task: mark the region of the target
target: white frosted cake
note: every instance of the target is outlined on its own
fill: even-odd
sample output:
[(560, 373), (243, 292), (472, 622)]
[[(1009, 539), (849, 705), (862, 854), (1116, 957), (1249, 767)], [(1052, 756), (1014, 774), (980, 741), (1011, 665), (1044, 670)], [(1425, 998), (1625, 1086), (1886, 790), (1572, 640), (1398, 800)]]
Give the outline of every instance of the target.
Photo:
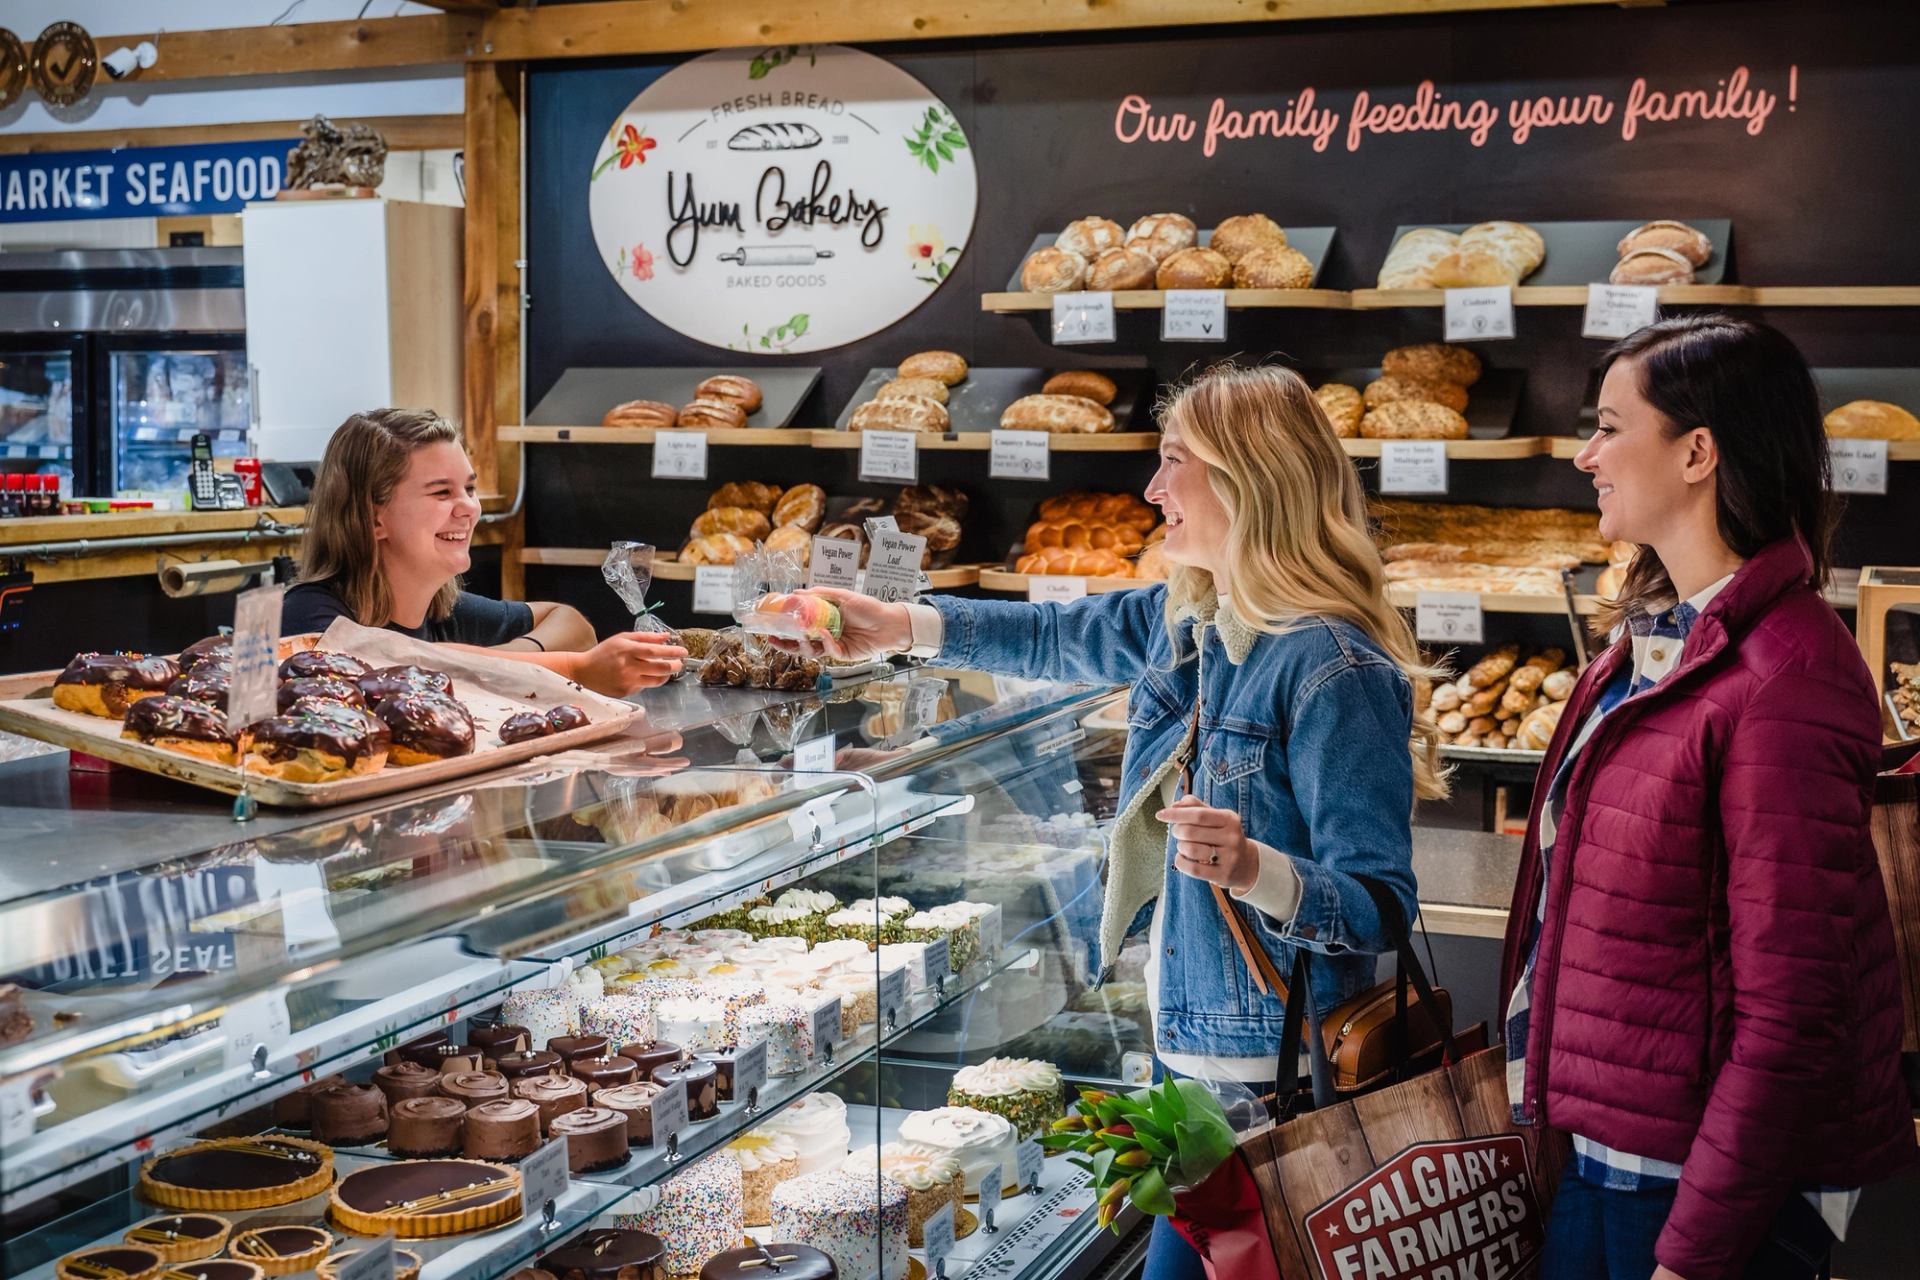
[(770, 1222), (772, 1192), (777, 1185), (799, 1175), (799, 1154), (791, 1139), (782, 1132), (768, 1130), (759, 1130), (740, 1136), (724, 1149), (739, 1164), (742, 1172), (746, 1223), (749, 1227), (764, 1226)]
[(797, 1150), (800, 1173), (807, 1174), (837, 1168), (847, 1154), (850, 1141), (846, 1104), (835, 1095), (819, 1092), (804, 1097), (765, 1123), (760, 1130), (783, 1134), (791, 1140)]
[(1012, 1125), (1001, 1116), (967, 1107), (951, 1106), (909, 1114), (900, 1125), (899, 1138), (902, 1143), (952, 1155), (962, 1167), (966, 1194), (977, 1194), (982, 1178), (997, 1166), (1001, 1171), (1004, 1189), (1014, 1190), (1017, 1179), (1017, 1137)]
[(924, 1222), (946, 1204), (953, 1204), (957, 1221), (964, 1202), (964, 1177), (959, 1162), (948, 1153), (896, 1142), (877, 1148), (871, 1146), (855, 1151), (842, 1164), (840, 1171), (854, 1177), (874, 1178), (876, 1172), (908, 1188), (909, 1246), (924, 1247)]
[(710, 1052), (729, 1047), (727, 1006), (717, 1000), (703, 996), (670, 998), (660, 1001), (654, 1011), (655, 1037), (683, 1047), (691, 1052)]
[(880, 968), (885, 971), (904, 966), (908, 971), (908, 981), (911, 992), (925, 990), (928, 986), (924, 954), (927, 944), (922, 942), (883, 943), (878, 949), (877, 954)]
[(873, 973), (861, 974), (831, 974), (820, 981), (820, 989), (827, 994), (840, 997), (842, 1012), (842, 1036), (851, 1038), (861, 1026), (875, 1021), (877, 1008), (877, 984)]
[(827, 1254), (843, 1277), (867, 1277), (878, 1273), (882, 1280), (902, 1280), (908, 1274), (908, 1188), (891, 1180), (855, 1176), (835, 1169), (799, 1177), (781, 1184), (773, 1191), (771, 1231), (773, 1239), (807, 1244)]

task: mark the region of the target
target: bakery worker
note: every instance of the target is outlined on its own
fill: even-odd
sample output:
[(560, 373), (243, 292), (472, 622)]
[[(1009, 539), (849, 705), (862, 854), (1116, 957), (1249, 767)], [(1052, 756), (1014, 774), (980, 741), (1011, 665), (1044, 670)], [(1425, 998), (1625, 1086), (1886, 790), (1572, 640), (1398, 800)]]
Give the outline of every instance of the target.
[[(1162, 1070), (1270, 1089), (1277, 1073), (1285, 1002), (1255, 985), (1221, 913), (1230, 909), (1285, 975), (1301, 949), (1312, 954), (1310, 992), (1318, 1013), (1374, 985), (1375, 955), (1389, 949), (1389, 927), (1363, 877), (1408, 921), (1417, 909), (1410, 834), (1415, 798), (1445, 795), (1432, 719), (1416, 712), (1412, 677), (1425, 674), (1407, 621), (1387, 600), (1383, 560), (1369, 537), (1365, 494), (1326, 417), (1304, 380), (1281, 367), (1212, 370), (1179, 393), (1163, 413), (1159, 468), (1145, 493), (1166, 518), (1165, 557), (1174, 569), (1168, 582), (1061, 605), (939, 597), (926, 604), (885, 603), (856, 593), (818, 591), (839, 606), (848, 657), (907, 651), (952, 665), (1038, 678), (1131, 685), (1120, 809), (1112, 830), (1099, 933), (1100, 966), (1112, 966), (1129, 931), (1149, 929), (1148, 990), (1155, 1056)], [(1204, 1275), (1202, 1260), (1162, 1217), (1155, 1220), (1145, 1280), (1183, 1280)]]
[(350, 416), (330, 439), (310, 498), (299, 580), (284, 596), (282, 634), (322, 633), (337, 616), (410, 636), (541, 665), (607, 696), (622, 696), (663, 683), (679, 671), (686, 651), (650, 633), (625, 632), (600, 642), (583, 614), (564, 603), (499, 601), (461, 590), (460, 576), (470, 566), (470, 541), (480, 515), (475, 473), (456, 426), (429, 409), (384, 408)]

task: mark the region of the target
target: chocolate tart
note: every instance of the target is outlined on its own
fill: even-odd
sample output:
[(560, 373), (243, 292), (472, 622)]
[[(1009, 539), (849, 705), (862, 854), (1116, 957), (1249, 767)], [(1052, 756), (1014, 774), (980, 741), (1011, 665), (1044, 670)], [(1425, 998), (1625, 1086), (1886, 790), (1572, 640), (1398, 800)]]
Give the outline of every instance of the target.
[(533, 1050), (528, 1052), (504, 1054), (495, 1059), (495, 1069), (509, 1080), (517, 1079), (529, 1076), (560, 1073), (565, 1070), (565, 1063), (559, 1054), (546, 1050)]
[(162, 1280), (264, 1280), (265, 1272), (258, 1264), (248, 1261), (226, 1258), (222, 1259), (208, 1259), (176, 1264), (163, 1273)]
[(632, 1229), (601, 1229), (588, 1232), (538, 1259), (540, 1268), (560, 1280), (668, 1280), (664, 1243), (654, 1234)]
[(438, 1096), (405, 1099), (394, 1105), (390, 1114), (387, 1148), (392, 1155), (408, 1158), (456, 1156), (462, 1151), (466, 1105), (456, 1099)]
[(294, 1203), (327, 1190), (334, 1178), (332, 1150), (321, 1143), (283, 1136), (221, 1139), (191, 1144), (146, 1161), (140, 1170), (139, 1191), (145, 1199), (170, 1208), (190, 1210), (262, 1208)]
[(229, 1255), (254, 1263), (268, 1276), (277, 1277), (312, 1270), (332, 1246), (334, 1237), (322, 1228), (303, 1225), (281, 1225), (251, 1229), (234, 1236), (229, 1246)]
[(329, 1211), (331, 1219), (342, 1228), (367, 1237), (392, 1233), (398, 1238), (437, 1238), (485, 1229), (517, 1218), (521, 1211), (521, 1180), (518, 1172), (502, 1165), (470, 1160), (423, 1160), (364, 1167), (342, 1178), (332, 1189)]
[(604, 1107), (594, 1106), (566, 1113), (556, 1118), (551, 1127), (551, 1136), (567, 1138), (570, 1171), (575, 1175), (617, 1167), (628, 1160), (628, 1142), (627, 1123), (624, 1114)]
[[(393, 1251), (395, 1280), (417, 1280), (422, 1264), (420, 1257), (411, 1251), (397, 1248)], [(316, 1268), (320, 1280), (338, 1280), (340, 1265), (361, 1251), (357, 1249), (347, 1249), (320, 1262)]]
[(714, 1255), (701, 1268), (698, 1280), (765, 1280), (776, 1274), (780, 1280), (835, 1280), (837, 1269), (832, 1259), (820, 1250), (803, 1244), (779, 1242), (773, 1244), (730, 1250)]
[(470, 1043), (479, 1047), (487, 1056), (496, 1058), (504, 1053), (523, 1052), (532, 1047), (531, 1032), (524, 1026), (506, 1023), (474, 1024), (468, 1025), (467, 1038)]
[(167, 1263), (189, 1261), (215, 1256), (226, 1246), (232, 1227), (227, 1219), (210, 1214), (175, 1214), (151, 1218), (129, 1229), (122, 1238), (125, 1243), (154, 1249)]
[(98, 1246), (61, 1257), (54, 1271), (59, 1280), (149, 1280), (163, 1272), (168, 1266), (155, 1248), (136, 1245)]
[(532, 1102), (517, 1098), (490, 1101), (471, 1108), (467, 1113), (463, 1139), (463, 1155), (470, 1159), (516, 1162), (537, 1150), (541, 1141), (541, 1127), (538, 1107)]

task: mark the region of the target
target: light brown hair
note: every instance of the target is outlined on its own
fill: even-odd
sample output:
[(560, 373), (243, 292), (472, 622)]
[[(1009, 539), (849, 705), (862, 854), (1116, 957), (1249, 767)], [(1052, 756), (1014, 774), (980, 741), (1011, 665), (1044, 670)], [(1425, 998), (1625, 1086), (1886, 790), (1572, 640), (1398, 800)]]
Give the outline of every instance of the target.
[[(383, 627), (392, 620), (393, 596), (381, 565), (374, 528), (377, 509), (390, 501), (415, 449), (438, 443), (463, 444), (460, 429), (430, 409), (384, 408), (351, 415), (333, 435), (327, 447), (308, 504), (308, 524), (302, 540), (300, 582), (326, 582), (342, 596), (356, 621), (370, 627)], [(435, 621), (449, 616), (461, 589), (457, 577), (438, 589), (426, 615)]]

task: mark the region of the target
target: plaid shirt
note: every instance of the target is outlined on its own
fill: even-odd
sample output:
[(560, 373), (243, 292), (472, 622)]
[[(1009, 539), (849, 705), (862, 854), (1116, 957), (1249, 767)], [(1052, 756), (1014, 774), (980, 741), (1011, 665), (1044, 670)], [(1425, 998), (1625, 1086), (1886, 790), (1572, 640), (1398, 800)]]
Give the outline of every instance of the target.
[[(1610, 711), (1656, 685), (1679, 665), (1686, 640), (1697, 618), (1730, 579), (1731, 575), (1659, 615), (1637, 614), (1628, 621), (1633, 647), (1633, 665), (1603, 691), (1556, 773), (1540, 815), (1540, 845), (1544, 871), (1541, 892), (1534, 915), (1528, 957), (1508, 1007), (1505, 1027), (1508, 1093), (1515, 1123), (1523, 1123), (1531, 990), (1546, 907), (1557, 821), (1573, 762)], [(1576, 1133), (1571, 1135), (1576, 1174), (1589, 1183), (1617, 1190), (1665, 1189), (1679, 1183), (1681, 1165), (1618, 1151)], [(1803, 1193), (1838, 1239), (1844, 1239), (1859, 1190), (1821, 1187)]]

